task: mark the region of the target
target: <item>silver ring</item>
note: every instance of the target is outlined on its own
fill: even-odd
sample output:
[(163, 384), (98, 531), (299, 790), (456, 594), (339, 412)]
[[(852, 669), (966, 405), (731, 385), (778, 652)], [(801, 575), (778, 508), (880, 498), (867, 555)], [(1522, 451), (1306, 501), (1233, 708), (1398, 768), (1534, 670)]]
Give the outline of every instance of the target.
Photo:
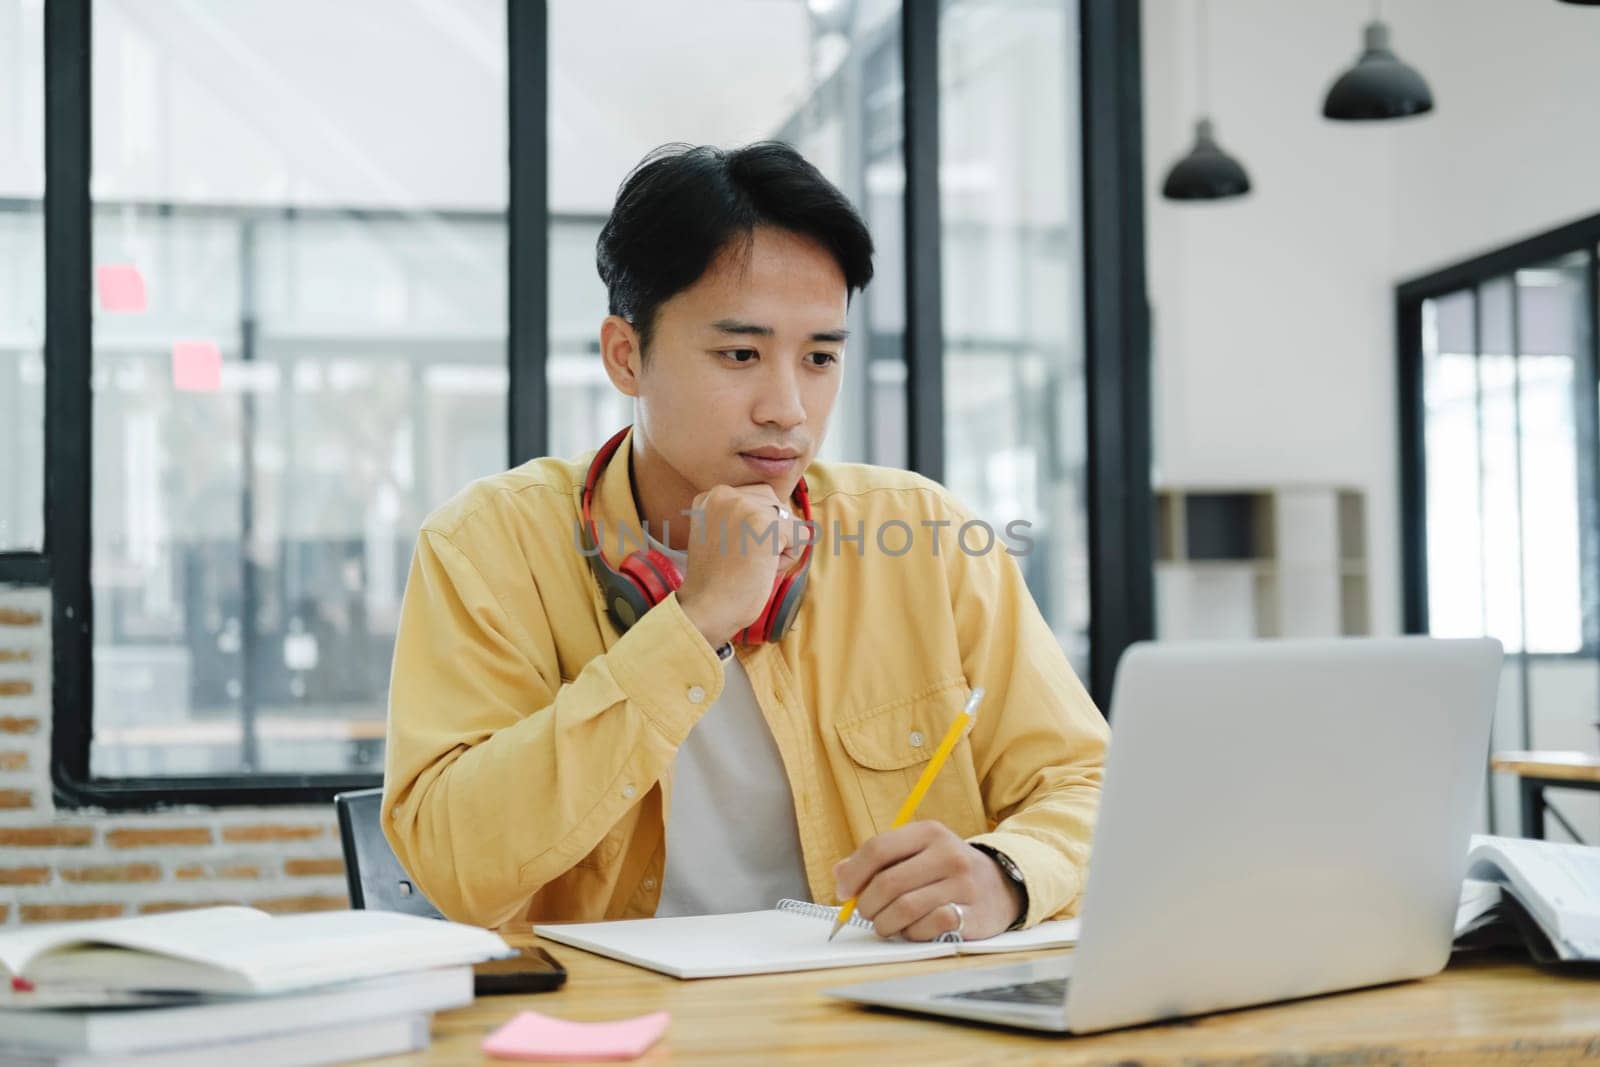
[(781, 522), (789, 522), (792, 518), (792, 513), (787, 509), (781, 506), (777, 506), (778, 514)]
[(957, 923), (955, 928), (939, 935), (937, 941), (948, 943), (961, 943), (963, 939), (965, 912), (962, 905), (952, 901), (944, 905), (955, 910), (957, 917)]

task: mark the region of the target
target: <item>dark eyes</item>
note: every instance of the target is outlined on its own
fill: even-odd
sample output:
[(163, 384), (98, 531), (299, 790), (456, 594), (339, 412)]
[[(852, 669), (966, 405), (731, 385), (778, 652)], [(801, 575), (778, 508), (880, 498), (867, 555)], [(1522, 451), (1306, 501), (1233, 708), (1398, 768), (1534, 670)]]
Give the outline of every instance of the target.
[[(738, 364), (747, 364), (758, 358), (759, 354), (755, 349), (742, 349), (726, 350), (723, 354)], [(837, 362), (838, 358), (834, 353), (820, 351), (808, 354), (807, 359), (813, 361), (812, 365), (820, 368), (825, 367)]]

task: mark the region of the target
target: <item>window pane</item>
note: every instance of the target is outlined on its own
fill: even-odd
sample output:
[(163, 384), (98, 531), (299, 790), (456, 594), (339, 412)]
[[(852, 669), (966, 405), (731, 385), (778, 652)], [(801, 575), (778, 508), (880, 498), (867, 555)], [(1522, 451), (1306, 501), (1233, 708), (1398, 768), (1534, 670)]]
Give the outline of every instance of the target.
[(223, 6), (97, 0), (94, 10), (94, 360), (93, 577), (96, 675), (91, 774), (101, 776), (378, 771), (395, 619), (416, 531), (425, 514), (472, 478), (503, 468), (506, 451), (505, 251), (506, 163), (505, 4), (491, 0), (399, 7), (379, 1), (237, 0)]
[(1485, 633), (1482, 506), (1480, 495), (1480, 445), (1478, 419), (1478, 381), (1473, 292), (1468, 290), (1423, 303), (1423, 382), (1425, 417), (1427, 548), (1430, 633), (1442, 637), (1476, 636)]
[(1582, 254), (1515, 273), (1518, 308), (1518, 365), (1521, 426), (1521, 468), (1525, 602), (1528, 652), (1567, 653), (1580, 651), (1583, 643), (1578, 507), (1579, 484), (1576, 403), (1589, 401), (1578, 394), (1576, 365), (1587, 312), (1585, 287), (1587, 255)]
[[(852, 3), (773, 3), (768, 0), (697, 0), (668, 4), (641, 4), (628, 0), (554, 0), (549, 4), (550, 72), (550, 453), (564, 457), (593, 449), (633, 417), (631, 405), (611, 387), (598, 358), (598, 333), (607, 311), (606, 293), (595, 272), (595, 240), (624, 177), (651, 149), (670, 141), (731, 147), (766, 138), (793, 144), (861, 209), (878, 247), (875, 280), (851, 306), (843, 385), (822, 457), (904, 465), (903, 261), (898, 234), (903, 206), (898, 0), (862, 0)], [(715, 62), (688, 62), (685, 51), (722, 58)]]
[(44, 267), (42, 201), (44, 183), (43, 150), (43, 5), (35, 0), (0, 0), (0, 457), (0, 551), (39, 551), (43, 546)]
[[(1585, 256), (1518, 271), (1514, 278), (1500, 277), (1482, 286), (1482, 354), (1480, 359), (1484, 614), (1487, 633), (1500, 639), (1510, 652), (1571, 653), (1583, 648), (1582, 580), (1580, 563), (1577, 404), (1590, 402), (1579, 395), (1577, 365), (1586, 314), (1584, 294)], [(1461, 553), (1464, 547), (1447, 543), (1461, 535), (1432, 510), (1433, 488), (1430, 484), (1430, 584), (1440, 580), (1434, 554)], [(1436, 464), (1451, 464), (1446, 449), (1435, 445), (1431, 410), (1428, 443), (1430, 479)], [(1436, 619), (1431, 628), (1435, 634), (1471, 631), (1442, 629), (1446, 619)], [(1449, 592), (1430, 588), (1430, 600)]]
[(1519, 523), (1519, 478), (1516, 393), (1516, 369), (1511, 282), (1502, 276), (1480, 286), (1480, 344), (1479, 375), (1481, 402), (1484, 593), (1486, 635), (1498, 638), (1509, 654), (1523, 650), (1523, 625), (1521, 575), (1522, 533)]
[(993, 0), (954, 0), (941, 15), (941, 193), (947, 481), (993, 527), (1001, 544), (1022, 544), (1004, 531), (1014, 521), (1033, 545), (1019, 559), (1035, 599), (1080, 672), (1087, 672), (1089, 612), (1085, 386), (1081, 269), (1082, 241), (1078, 117), (1077, 4), (1071, 0), (1020, 5)]

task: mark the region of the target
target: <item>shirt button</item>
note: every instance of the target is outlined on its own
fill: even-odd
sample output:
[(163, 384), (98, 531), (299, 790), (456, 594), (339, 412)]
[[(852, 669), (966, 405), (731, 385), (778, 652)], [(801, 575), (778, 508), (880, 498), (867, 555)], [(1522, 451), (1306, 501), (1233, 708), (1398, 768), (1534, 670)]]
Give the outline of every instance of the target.
[(694, 704), (699, 704), (705, 699), (705, 690), (701, 687), (696, 685), (688, 688), (686, 695), (687, 699)]
[(657, 886), (657, 881), (654, 877), (644, 879), (642, 884), (644, 889), (648, 891), (654, 891)]
[(632, 799), (636, 794), (636, 787), (631, 783), (627, 783), (622, 790), (622, 795), (628, 799)]
[(909, 736), (910, 745), (915, 748), (921, 748), (924, 742), (924, 735), (919, 731), (912, 731)]

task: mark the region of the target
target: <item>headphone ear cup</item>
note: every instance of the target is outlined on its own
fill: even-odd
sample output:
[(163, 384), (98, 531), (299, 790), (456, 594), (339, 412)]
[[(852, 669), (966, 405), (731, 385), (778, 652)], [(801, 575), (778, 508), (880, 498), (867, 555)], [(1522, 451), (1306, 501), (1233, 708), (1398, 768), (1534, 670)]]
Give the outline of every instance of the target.
[(619, 632), (627, 632), (653, 605), (631, 577), (608, 570), (598, 570), (608, 613)]
[(620, 631), (625, 632), (643, 615), (681, 585), (681, 577), (669, 559), (652, 548), (646, 552), (635, 552), (626, 557), (614, 572), (596, 557), (591, 558), (605, 595), (608, 613)]
[(773, 588), (768, 600), (764, 605), (760, 615), (741, 631), (738, 636), (741, 643), (750, 644), (758, 644), (770, 641), (771, 624), (775, 611), (782, 597), (782, 591), (789, 582), (788, 575), (780, 574), (775, 579)]
[(781, 640), (788, 630), (803, 598), (809, 566), (797, 573), (786, 578), (783, 584), (774, 593), (774, 606), (770, 611), (770, 618), (767, 625), (767, 632), (763, 640), (775, 642)]
[(650, 607), (660, 603), (681, 586), (682, 579), (674, 564), (664, 555), (653, 548), (642, 552), (633, 552), (621, 562), (618, 570), (636, 585)]
[(780, 641), (787, 632), (803, 596), (809, 569), (809, 564), (797, 573), (779, 575), (775, 582), (773, 591), (760, 616), (741, 632), (740, 639), (745, 643), (764, 643)]

